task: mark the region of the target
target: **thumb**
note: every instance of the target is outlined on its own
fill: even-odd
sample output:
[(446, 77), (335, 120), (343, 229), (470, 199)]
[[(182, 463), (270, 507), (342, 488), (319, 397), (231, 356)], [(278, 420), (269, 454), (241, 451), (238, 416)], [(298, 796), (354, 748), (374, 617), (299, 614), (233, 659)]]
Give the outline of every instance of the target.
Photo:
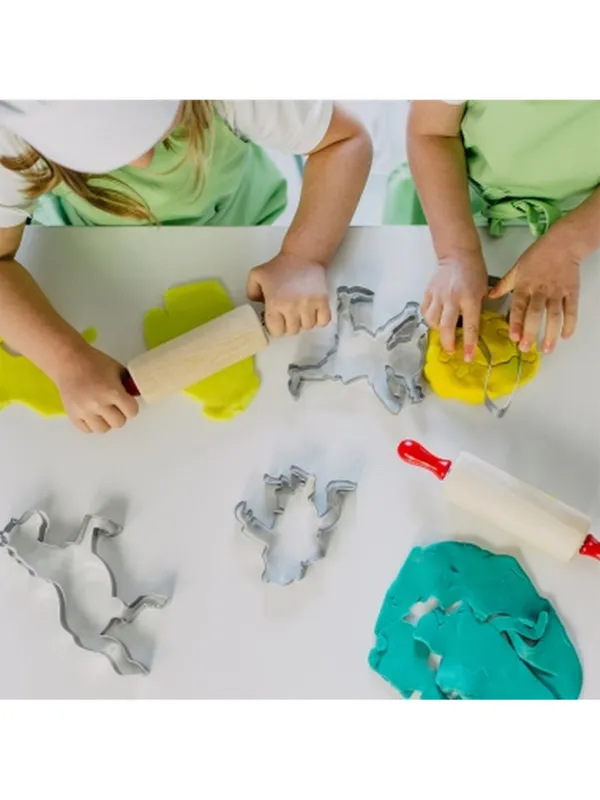
[(498, 282), (495, 287), (491, 289), (487, 296), (491, 299), (494, 299), (502, 297), (514, 290), (516, 282), (516, 265), (501, 279)]
[(247, 280), (246, 289), (247, 296), (250, 301), (263, 301), (263, 292), (261, 283), (257, 276), (255, 268), (249, 272)]

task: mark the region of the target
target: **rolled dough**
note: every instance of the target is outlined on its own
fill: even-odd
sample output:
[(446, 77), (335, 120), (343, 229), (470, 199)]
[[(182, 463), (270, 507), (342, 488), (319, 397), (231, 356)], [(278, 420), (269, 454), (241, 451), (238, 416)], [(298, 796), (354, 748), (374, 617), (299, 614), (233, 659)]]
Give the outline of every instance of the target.
[[(376, 642), (369, 656), (369, 665), (406, 698), (418, 691), (423, 699), (577, 699), (582, 687), (582, 668), (576, 652), (552, 604), (539, 595), (528, 577), (513, 557), (493, 554), (472, 544), (447, 541), (425, 548), (415, 547), (387, 593), (375, 627)], [(410, 613), (417, 603), (425, 603), (434, 597), (438, 604), (416, 619)], [(436, 670), (432, 664), (431, 653), (441, 659)]]
[[(152, 308), (145, 316), (144, 333), (147, 347), (151, 349), (191, 330), (233, 309), (233, 304), (224, 288), (217, 280), (207, 280), (171, 288), (164, 293), (164, 308)], [(187, 388), (184, 393), (203, 405), (203, 415), (212, 420), (228, 420), (244, 410), (250, 405), (260, 386), (260, 380), (254, 368), (254, 360), (249, 358)]]

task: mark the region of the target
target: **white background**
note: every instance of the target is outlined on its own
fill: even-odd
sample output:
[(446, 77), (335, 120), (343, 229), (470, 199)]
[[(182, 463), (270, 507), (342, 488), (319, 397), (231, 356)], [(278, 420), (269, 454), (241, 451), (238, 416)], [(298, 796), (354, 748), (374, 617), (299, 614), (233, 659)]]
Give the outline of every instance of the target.
[[(597, 257), (584, 266), (580, 326), (575, 338), (543, 362), (539, 376), (519, 392), (506, 419), (497, 422), (486, 411), (428, 397), (424, 403), (391, 416), (364, 385), (308, 385), (297, 403), (288, 395), (286, 367), (304, 353), (311, 339), (331, 336), (332, 331), (275, 342), (257, 358), (263, 386), (249, 410), (228, 424), (206, 421), (193, 401), (181, 396), (145, 410), (126, 428), (103, 437), (81, 435), (64, 420), (46, 420), (19, 406), (0, 413), (1, 467), (0, 517), (5, 521), (31, 507), (45, 507), (61, 532), (75, 529), (86, 512), (107, 512), (126, 525), (123, 536), (105, 552), (123, 559), (132, 599), (140, 591), (158, 589), (176, 577), (174, 602), (162, 612), (147, 612), (142, 626), (156, 646), (151, 676), (120, 678), (103, 657), (79, 650), (59, 625), (54, 590), (32, 578), (0, 552), (0, 631), (3, 667), (2, 696), (40, 698), (383, 698), (397, 696), (367, 666), (373, 626), (386, 590), (413, 544), (459, 533), (469, 536), (482, 532), (476, 521), (460, 519), (442, 505), (436, 480), (399, 462), (394, 450), (403, 437), (417, 438), (444, 457), (455, 458), (463, 448), (591, 514), (598, 499), (599, 449), (597, 358), (600, 328), (594, 300), (600, 288)], [(98, 345), (125, 362), (142, 349), (142, 318), (169, 285), (219, 276), (237, 303), (243, 302), (246, 269), (275, 255), (284, 232), (276, 229), (47, 230), (29, 230), (20, 257), (59, 309), (77, 328), (98, 327)], [(260, 549), (238, 532), (232, 513), (237, 501), (257, 497), (263, 472), (286, 470), (292, 462), (316, 473), (322, 485), (331, 478), (352, 478), (360, 483), (354, 501), (350, 501), (326, 559), (315, 566), (301, 583), (284, 588), (261, 583)], [(377, 316), (381, 322), (411, 299), (419, 299), (434, 264), (427, 228), (352, 229), (331, 274), (332, 283), (363, 283), (378, 292)], [(582, 557), (566, 566), (526, 549), (519, 557), (541, 592), (554, 601), (584, 660), (585, 697), (600, 697), (600, 653), (597, 623), (600, 565)], [(530, 239), (524, 230), (485, 245), (491, 272), (504, 273)], [(513, 542), (507, 551), (520, 554)]]

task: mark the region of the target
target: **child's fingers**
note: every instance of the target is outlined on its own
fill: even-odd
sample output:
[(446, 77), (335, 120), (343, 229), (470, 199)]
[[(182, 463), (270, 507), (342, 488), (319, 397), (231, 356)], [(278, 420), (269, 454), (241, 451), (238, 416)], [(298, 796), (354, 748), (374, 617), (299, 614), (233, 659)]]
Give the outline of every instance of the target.
[(440, 322), (442, 314), (442, 304), (437, 300), (432, 300), (424, 316), (427, 323), (431, 328), (436, 329), (440, 328)]
[(71, 418), (73, 425), (81, 432), (87, 434), (91, 434), (92, 432), (85, 420), (78, 418)]
[(314, 305), (310, 305), (301, 309), (300, 316), (301, 328), (304, 330), (310, 330), (314, 328), (316, 324), (317, 320), (317, 309)]
[(294, 306), (285, 315), (285, 331), (287, 335), (295, 335), (299, 333), (301, 326), (301, 320), (299, 312)]
[(546, 324), (544, 338), (542, 348), (544, 353), (548, 354), (554, 351), (561, 330), (563, 317), (562, 303), (558, 300), (552, 300), (548, 302), (546, 309)]
[(426, 317), (428, 311), (432, 302), (432, 294), (428, 289), (425, 293), (423, 300), (421, 304), (420, 310), (423, 317)]
[(318, 303), (317, 310), (317, 323), (316, 323), (318, 327), (326, 327), (331, 321), (331, 311), (328, 299)]
[(462, 314), (463, 318), (463, 340), (464, 360), (470, 363), (473, 359), (476, 351), (479, 335), (479, 328), (481, 313), (481, 305), (474, 300), (463, 304)]
[(107, 406), (103, 413), (104, 420), (110, 428), (122, 428), (127, 421), (125, 415), (115, 406)]
[(455, 352), (456, 329), (460, 312), (458, 307), (452, 303), (447, 303), (444, 307), (440, 320), (439, 330), (442, 347), (449, 353)]
[(525, 353), (529, 351), (536, 337), (541, 326), (542, 320), (546, 305), (547, 299), (544, 295), (537, 293), (531, 296), (525, 317), (523, 328), (523, 333), (518, 347)]
[(522, 337), (524, 324), (529, 302), (529, 296), (521, 292), (517, 291), (514, 295), (511, 305), (509, 324), (509, 336), (512, 342), (518, 343)]
[(282, 337), (285, 333), (286, 329), (284, 316), (278, 311), (267, 310), (265, 313), (265, 322), (270, 335), (274, 337)]
[(578, 309), (578, 295), (568, 295), (563, 302), (564, 319), (563, 320), (562, 337), (566, 339), (573, 335), (577, 325)]
[(502, 278), (497, 283), (488, 293), (488, 297), (491, 299), (497, 299), (513, 291), (516, 282), (517, 272), (516, 265)]
[(256, 275), (254, 270), (251, 270), (247, 279), (246, 290), (247, 296), (249, 300), (257, 302), (263, 300), (263, 295), (261, 283), (257, 280)]
[(86, 418), (85, 422), (89, 427), (92, 433), (105, 433), (111, 428), (108, 424), (101, 416), (97, 415), (91, 415)]
[(120, 392), (114, 403), (114, 405), (123, 416), (127, 419), (135, 418), (139, 412), (139, 405), (136, 399), (124, 391), (125, 392)]

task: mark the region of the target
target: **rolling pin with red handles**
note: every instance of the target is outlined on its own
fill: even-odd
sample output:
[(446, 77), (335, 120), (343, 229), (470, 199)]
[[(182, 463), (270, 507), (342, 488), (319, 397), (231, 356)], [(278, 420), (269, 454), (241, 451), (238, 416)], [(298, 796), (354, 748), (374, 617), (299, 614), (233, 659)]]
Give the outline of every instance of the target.
[(245, 359), (253, 356), (268, 345), (268, 337), (262, 322), (252, 306), (246, 304), (222, 315), (190, 331), (136, 357), (129, 363), (122, 377), (123, 386), (132, 396), (141, 396), (144, 401), (150, 404), (177, 393)]
[(442, 493), (449, 502), (504, 530), (516, 538), (547, 553), (560, 561), (568, 562), (577, 554), (589, 556), (600, 560), (600, 543), (589, 532), (591, 518), (465, 451), (461, 453), (455, 463), (437, 457), (415, 441), (405, 440), (398, 445), (398, 455), (405, 462), (431, 471), (442, 483)]

